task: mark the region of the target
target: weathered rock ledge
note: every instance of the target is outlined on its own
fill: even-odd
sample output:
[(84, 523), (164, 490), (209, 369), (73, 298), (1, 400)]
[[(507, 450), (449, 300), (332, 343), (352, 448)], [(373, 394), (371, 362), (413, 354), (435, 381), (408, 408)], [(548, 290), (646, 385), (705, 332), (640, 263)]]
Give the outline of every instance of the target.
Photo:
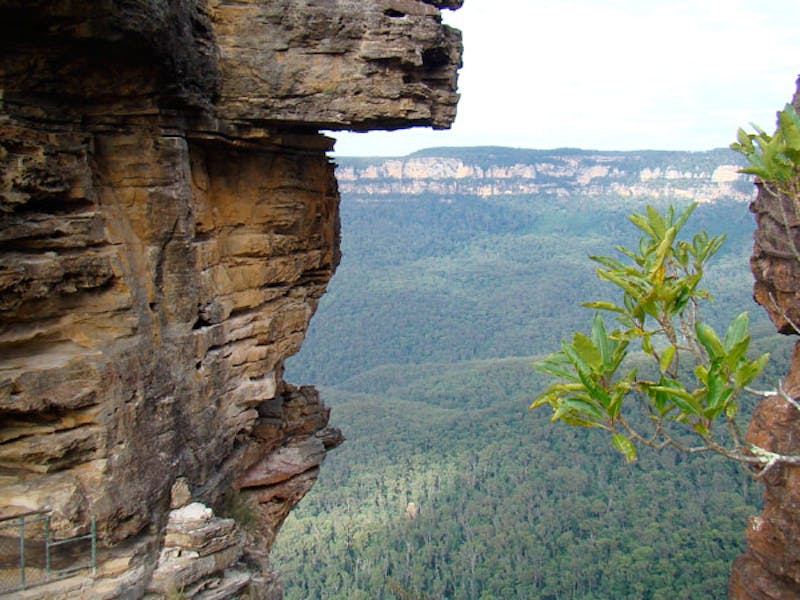
[[(249, 589), (255, 598), (280, 595), (268, 567), (268, 550), (285, 516), (313, 484), (326, 452), (341, 442), (341, 433), (327, 428), (328, 412), (314, 390), (283, 383), (283, 361), (297, 350), (339, 258), (338, 190), (327, 152), (333, 143), (317, 130), (449, 126), (455, 113), (461, 35), (441, 23), (440, 7), (458, 8), (461, 0), (274, 0), (100, 0), (0, 0), (0, 516), (50, 509), (56, 539), (85, 533), (96, 516), (100, 550), (96, 577), (60, 583), (56, 596), (94, 598), (159, 596), (175, 588), (201, 598), (233, 597)], [(222, 518), (226, 508), (256, 516), (252, 530)]]

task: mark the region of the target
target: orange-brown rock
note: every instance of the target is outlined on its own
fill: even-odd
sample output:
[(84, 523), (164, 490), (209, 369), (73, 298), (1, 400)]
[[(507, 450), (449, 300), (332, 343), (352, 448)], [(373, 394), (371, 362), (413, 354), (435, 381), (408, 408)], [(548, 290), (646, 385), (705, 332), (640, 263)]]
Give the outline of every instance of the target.
[[(783, 465), (771, 469), (763, 478), (765, 486), (765, 503), (763, 513), (751, 519), (747, 532), (748, 551), (734, 562), (729, 591), (730, 597), (743, 600), (788, 599), (800, 598), (800, 467)], [(756, 215), (758, 226), (751, 265), (755, 280), (755, 298), (767, 311), (780, 332), (795, 335), (800, 334), (796, 326), (800, 323), (800, 264), (800, 222), (791, 200), (778, 197), (762, 187), (751, 208)], [(748, 441), (772, 451), (793, 455), (800, 455), (800, 411), (779, 396), (765, 399), (756, 409), (747, 434)], [(800, 345), (796, 345), (792, 363), (784, 385), (786, 392), (796, 400), (800, 395)], [(795, 107), (800, 108), (800, 92), (793, 101)]]
[[(315, 391), (283, 383), (283, 361), (297, 350), (339, 258), (338, 193), (328, 152), (333, 143), (317, 129), (397, 128), (415, 125), (448, 126), (455, 115), (457, 69), (461, 53), (459, 33), (441, 24), (439, 6), (457, 7), (460, 1), (374, 0), (359, 2), (236, 0), (104, 0), (100, 2), (0, 0), (0, 516), (35, 510), (51, 510), (56, 538), (88, 532), (91, 517), (97, 518), (101, 562), (96, 579), (47, 592), (58, 596), (95, 598), (163, 593), (172, 575), (208, 598), (212, 578), (232, 595), (250, 584), (256, 598), (278, 592), (270, 573), (252, 573), (253, 563), (265, 568), (268, 547), (289, 510), (313, 484), (326, 451), (341, 442), (341, 433), (326, 428), (328, 413)], [(176, 502), (197, 501), (220, 512), (226, 498), (239, 489), (261, 516), (261, 546), (228, 542), (233, 530), (224, 522), (202, 532), (203, 546), (216, 549), (207, 555), (187, 541), (182, 561), (194, 551), (203, 563), (170, 563), (162, 552)], [(220, 540), (206, 539), (209, 530), (222, 532)]]

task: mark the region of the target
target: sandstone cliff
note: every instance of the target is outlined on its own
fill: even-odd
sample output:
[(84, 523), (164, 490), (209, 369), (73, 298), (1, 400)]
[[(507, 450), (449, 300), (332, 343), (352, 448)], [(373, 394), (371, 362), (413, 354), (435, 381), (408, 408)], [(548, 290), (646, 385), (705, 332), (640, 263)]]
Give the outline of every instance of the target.
[[(97, 575), (60, 582), (56, 592), (37, 587), (28, 593), (93, 598), (166, 594), (171, 589), (202, 598), (232, 597), (249, 588), (256, 598), (280, 594), (266, 563), (270, 545), (285, 516), (313, 484), (326, 451), (341, 442), (341, 433), (327, 427), (328, 412), (312, 388), (296, 388), (282, 381), (283, 360), (298, 350), (310, 318), (338, 262), (338, 190), (326, 152), (333, 143), (317, 130), (449, 126), (455, 113), (461, 35), (441, 23), (440, 8), (458, 8), (461, 0), (107, 0), (75, 3), (69, 0), (1, 0), (0, 9), (0, 517), (36, 510), (52, 511), (55, 539), (86, 533), (96, 517), (99, 546)], [(245, 507), (256, 521), (253, 532), (222, 516), (226, 504)]]
[(754, 197), (750, 178), (737, 172), (743, 165), (740, 155), (725, 149), (702, 152), (645, 151), (637, 152), (610, 152), (572, 149), (528, 150), (494, 147), (432, 148), (401, 158), (339, 158), (337, 173), (340, 190), (349, 196), (365, 197), (431, 195), (471, 195), (488, 198), (516, 195), (533, 195), (544, 198), (580, 198), (588, 201), (613, 197), (632, 199), (694, 200), (700, 202), (713, 202), (720, 199), (748, 202)]
[[(778, 466), (765, 475), (765, 505), (762, 514), (752, 519), (747, 532), (748, 551), (733, 564), (729, 596), (741, 600), (792, 599), (800, 597), (800, 467)], [(797, 249), (800, 245), (800, 225), (797, 209), (788, 198), (777, 198), (761, 188), (751, 207), (758, 222), (751, 266), (755, 279), (755, 299), (769, 314), (773, 322), (782, 334), (800, 335), (800, 303), (797, 292), (800, 288), (800, 262), (797, 258)], [(748, 431), (748, 440), (764, 448), (786, 454), (800, 454), (800, 412), (778, 395), (765, 400), (757, 407)], [(797, 343), (784, 386), (786, 392), (796, 399), (800, 393), (800, 343)], [(794, 107), (800, 110), (800, 87), (793, 100)]]

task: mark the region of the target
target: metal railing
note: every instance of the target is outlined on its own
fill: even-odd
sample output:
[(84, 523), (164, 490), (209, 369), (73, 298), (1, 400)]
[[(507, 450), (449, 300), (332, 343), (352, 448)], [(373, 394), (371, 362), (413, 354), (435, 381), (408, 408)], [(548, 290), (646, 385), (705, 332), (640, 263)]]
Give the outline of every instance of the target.
[(47, 511), (34, 511), (0, 519), (0, 595), (6, 594), (60, 579), (80, 570), (91, 569), (94, 575), (96, 571), (96, 519), (92, 516), (89, 534), (57, 540), (52, 540), (50, 525), (51, 513)]

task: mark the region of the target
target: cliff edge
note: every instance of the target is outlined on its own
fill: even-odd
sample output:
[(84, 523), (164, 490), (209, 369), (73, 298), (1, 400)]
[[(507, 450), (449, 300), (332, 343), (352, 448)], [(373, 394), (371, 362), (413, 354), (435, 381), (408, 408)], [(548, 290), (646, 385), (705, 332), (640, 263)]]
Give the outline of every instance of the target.
[[(729, 596), (738, 600), (791, 599), (800, 597), (800, 467), (780, 464), (764, 475), (764, 509), (760, 515), (751, 519), (746, 534), (748, 550), (733, 563)], [(788, 335), (799, 335), (800, 313), (800, 262), (797, 258), (797, 249), (800, 245), (800, 221), (797, 207), (790, 198), (778, 198), (761, 186), (751, 208), (757, 221), (751, 268), (755, 279), (754, 298), (768, 313), (779, 332)], [(772, 451), (793, 455), (800, 454), (800, 411), (778, 395), (763, 400), (756, 408), (747, 433), (748, 441)], [(796, 400), (800, 394), (800, 341), (795, 346), (789, 372), (783, 384), (785, 392)], [(800, 78), (792, 104), (800, 111)]]
[[(53, 541), (97, 531), (97, 571), (17, 593), (82, 598), (164, 596), (176, 590), (191, 598), (280, 597), (280, 588), (268, 566), (268, 550), (284, 518), (314, 483), (326, 452), (343, 441), (340, 431), (327, 427), (328, 412), (312, 387), (297, 388), (283, 381), (283, 361), (297, 350), (339, 258), (338, 189), (327, 153), (333, 143), (318, 130), (449, 126), (455, 116), (457, 71), (461, 55), (460, 33), (442, 24), (440, 9), (460, 7), (461, 0), (106, 0), (76, 3), (69, 0), (0, 0), (0, 518), (46, 510)], [(33, 553), (28, 554), (27, 586), (44, 576)], [(44, 535), (41, 525), (30, 525), (25, 535), (35, 549)]]

